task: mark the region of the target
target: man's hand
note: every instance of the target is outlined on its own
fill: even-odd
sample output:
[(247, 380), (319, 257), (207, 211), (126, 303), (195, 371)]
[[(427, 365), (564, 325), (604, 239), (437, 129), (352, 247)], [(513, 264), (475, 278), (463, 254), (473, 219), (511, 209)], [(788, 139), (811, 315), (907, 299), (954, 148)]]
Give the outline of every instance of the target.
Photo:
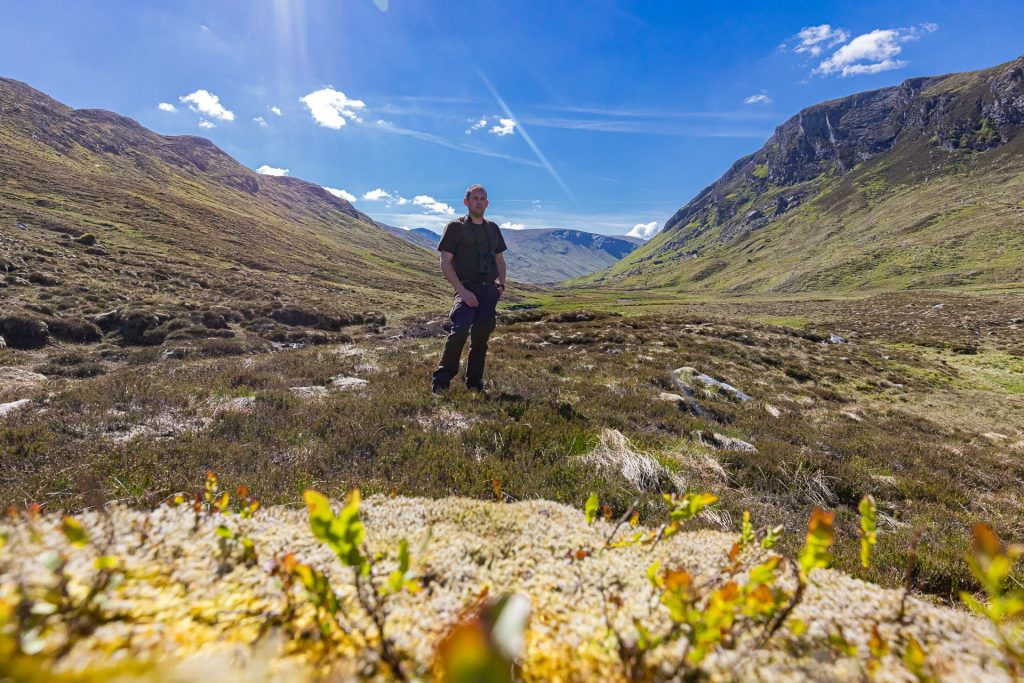
[(479, 303), (478, 299), (473, 292), (467, 289), (463, 289), (462, 291), (458, 292), (458, 296), (461, 298), (464, 303), (470, 307), (474, 308), (478, 307)]

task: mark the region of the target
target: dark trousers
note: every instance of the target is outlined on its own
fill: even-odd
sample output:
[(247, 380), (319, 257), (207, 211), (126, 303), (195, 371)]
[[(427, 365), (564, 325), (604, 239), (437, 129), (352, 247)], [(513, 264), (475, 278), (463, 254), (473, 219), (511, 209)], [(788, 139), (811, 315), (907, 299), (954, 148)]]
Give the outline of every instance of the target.
[(493, 282), (483, 283), (463, 281), (463, 285), (477, 297), (478, 307), (470, 307), (457, 295), (449, 316), (452, 323), (452, 328), (447, 338), (439, 365), (433, 375), (433, 385), (447, 386), (458, 373), (461, 355), (467, 338), (471, 341), (466, 372), (466, 384), (469, 388), (482, 386), (488, 340), (496, 325), (496, 307), (499, 297), (498, 289)]

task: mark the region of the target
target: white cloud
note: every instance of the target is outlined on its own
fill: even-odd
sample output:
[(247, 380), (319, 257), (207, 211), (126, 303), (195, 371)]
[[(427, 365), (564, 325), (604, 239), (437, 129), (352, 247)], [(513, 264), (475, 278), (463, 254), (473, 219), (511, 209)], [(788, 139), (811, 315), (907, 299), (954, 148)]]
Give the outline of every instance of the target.
[(235, 117), (234, 113), (220, 104), (219, 98), (215, 95), (203, 89), (200, 89), (185, 96), (179, 97), (179, 101), (184, 104), (188, 104), (192, 111), (199, 112), (224, 121), (233, 121)]
[(357, 200), (356, 196), (343, 189), (340, 189), (323, 186), (324, 190), (337, 197), (345, 200), (351, 203)]
[(773, 103), (773, 98), (767, 95), (765, 91), (761, 91), (759, 94), (750, 96), (744, 99), (744, 104), (760, 104), (767, 105)]
[(795, 52), (809, 54), (813, 57), (819, 56), (825, 48), (830, 48), (846, 41), (849, 37), (849, 32), (841, 28), (833, 28), (829, 23), (816, 26), (805, 27), (794, 36), (796, 43), (791, 49)]
[(513, 230), (521, 230), (525, 229), (525, 225), (522, 223), (505, 222), (500, 225), (500, 229)]
[(391, 194), (381, 188), (377, 188), (363, 194), (363, 200), (376, 201), (384, 199), (391, 199)]
[(270, 176), (289, 176), (289, 169), (271, 167), (271, 166), (265, 164), (255, 170), (257, 173)]
[(158, 109), (165, 112), (175, 113), (179, 110), (171, 103), (162, 102), (158, 104)]
[(658, 232), (658, 225), (656, 221), (644, 224), (637, 224), (625, 235), (631, 237), (636, 237), (641, 239), (648, 240)]
[(271, 106), (269, 109), (272, 113), (278, 116), (282, 116), (282, 112), (280, 108), (276, 106)]
[(259, 116), (253, 118), (253, 121), (259, 125), (261, 127), (267, 127), (268, 125), (266, 121), (263, 117)]
[(321, 126), (333, 129), (339, 129), (346, 125), (346, 119), (362, 122), (356, 111), (366, 108), (365, 102), (348, 98), (343, 92), (334, 90), (331, 85), (298, 98), (310, 111), (315, 121)]
[(814, 73), (827, 75), (838, 74), (844, 77), (853, 75), (872, 74), (904, 67), (908, 62), (896, 58), (902, 52), (902, 44), (919, 39), (923, 30), (930, 33), (938, 29), (935, 23), (927, 23), (920, 26), (907, 29), (879, 29), (857, 36), (834, 52), (831, 56), (819, 64)]
[(478, 120), (469, 119), (472, 124), (464, 133), (468, 135), (475, 131), (485, 127), (488, 122), (486, 117), (482, 117)]
[(213, 123), (202, 118), (199, 123), (199, 127), (205, 129), (212, 129), (216, 127)]
[(490, 133), (500, 136), (510, 135), (514, 133), (517, 124), (513, 118), (498, 118), (499, 124), (492, 126), (489, 130)]
[(413, 204), (424, 207), (433, 212), (442, 215), (455, 215), (454, 209), (450, 206), (442, 202), (436, 200), (432, 197), (425, 195), (418, 195), (412, 199)]

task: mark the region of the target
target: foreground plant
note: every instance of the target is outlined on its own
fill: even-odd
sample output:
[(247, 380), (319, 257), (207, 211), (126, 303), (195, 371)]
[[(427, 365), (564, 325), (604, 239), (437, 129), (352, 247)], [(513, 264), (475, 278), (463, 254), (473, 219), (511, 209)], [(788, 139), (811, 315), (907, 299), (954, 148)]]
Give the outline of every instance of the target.
[[(305, 490), (304, 497), (309, 514), (309, 521), (313, 534), (333, 551), (343, 566), (351, 568), (356, 598), (360, 607), (370, 619), (375, 629), (375, 637), (362, 639), (377, 646), (381, 660), (387, 665), (392, 676), (399, 680), (408, 680), (403, 664), (403, 658), (386, 632), (387, 597), (404, 590), (414, 593), (421, 591), (420, 583), (411, 575), (411, 563), (407, 541), (402, 539), (398, 551), (398, 567), (378, 586), (374, 572), (374, 557), (365, 547), (366, 530), (359, 516), (361, 496), (357, 488), (350, 493), (347, 503), (338, 514), (334, 513), (327, 497), (313, 490)], [(324, 635), (328, 635), (336, 626), (349, 633), (357, 629), (353, 620), (347, 617), (328, 576), (307, 565), (296, 564), (294, 569), (318, 613), (325, 613), (329, 618), (318, 621)]]
[[(70, 555), (62, 551), (50, 551), (40, 556), (40, 564), (48, 580), (44, 582), (18, 580), (14, 590), (15, 604), (0, 603), (0, 635), (11, 638), (17, 654), (30, 656), (48, 651), (57, 659), (67, 654), (78, 640), (89, 635), (102, 624), (117, 618), (106, 610), (108, 596), (124, 579), (119, 558), (100, 552), (92, 564), (94, 573), (84, 587), (75, 584), (67, 570)], [(60, 530), (70, 546), (78, 551), (93, 544), (91, 537), (80, 521), (69, 515), (61, 520)], [(39, 505), (33, 505), (26, 509), (22, 518), (33, 540), (41, 540)], [(17, 521), (20, 513), (14, 507), (7, 509), (10, 521)], [(7, 532), (0, 536), (0, 551), (6, 543)]]
[(1018, 582), (1012, 589), (1007, 587), (1016, 563), (1024, 554), (1024, 546), (1016, 544), (1005, 546), (991, 528), (983, 524), (975, 524), (972, 530), (972, 552), (965, 558), (971, 572), (980, 583), (987, 597), (987, 604), (965, 592), (961, 593), (961, 599), (976, 613), (989, 619), (995, 628), (1007, 669), (1015, 678), (1024, 674), (1024, 591)]

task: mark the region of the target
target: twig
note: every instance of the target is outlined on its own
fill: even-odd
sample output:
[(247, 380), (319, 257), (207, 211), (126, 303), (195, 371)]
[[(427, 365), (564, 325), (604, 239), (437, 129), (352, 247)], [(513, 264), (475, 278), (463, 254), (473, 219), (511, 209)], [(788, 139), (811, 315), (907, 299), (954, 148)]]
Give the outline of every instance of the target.
[(353, 567), (357, 597), (362, 607), (369, 615), (377, 630), (380, 643), (380, 653), (382, 658), (391, 670), (397, 680), (405, 682), (409, 680), (401, 665), (401, 660), (397, 653), (393, 650), (391, 641), (386, 635), (382, 604), (373, 581), (373, 563), (370, 555), (364, 546), (363, 552), (370, 569), (369, 574), (370, 594), (373, 598), (373, 603), (365, 596), (361, 574), (358, 567)]
[(795, 563), (786, 560), (792, 569), (797, 582), (797, 588), (789, 602), (774, 618), (769, 624), (755, 646), (755, 651), (763, 648), (779, 629), (795, 608), (802, 600), (806, 586), (805, 582), (801, 578), (800, 573)]
[(618, 521), (607, 538), (602, 548), (603, 549), (607, 549), (619, 529), (624, 523), (630, 519), (641, 503), (642, 497), (637, 497), (633, 503), (623, 516)]

